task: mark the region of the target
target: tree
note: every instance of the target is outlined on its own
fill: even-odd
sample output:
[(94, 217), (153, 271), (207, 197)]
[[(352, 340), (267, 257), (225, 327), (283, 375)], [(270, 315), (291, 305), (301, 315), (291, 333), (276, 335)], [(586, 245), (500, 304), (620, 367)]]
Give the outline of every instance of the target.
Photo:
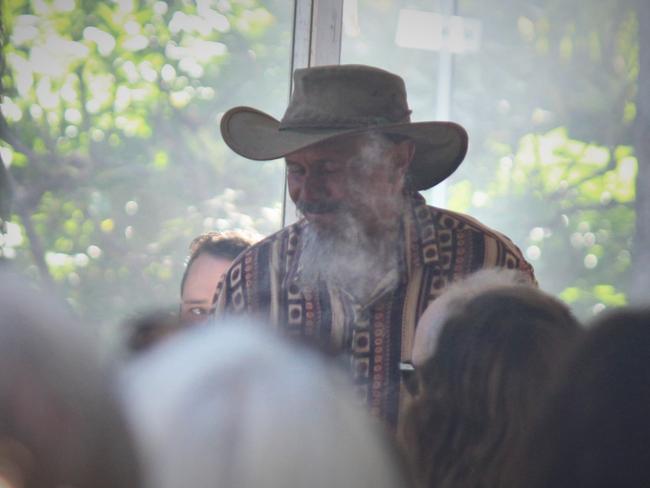
[(650, 187), (650, 43), (650, 4), (643, 0), (638, 0), (637, 5), (639, 24), (639, 70), (637, 87), (637, 113), (635, 131), (635, 147), (638, 155), (639, 165), (636, 183), (636, 230), (634, 240), (633, 254), (632, 283), (630, 294), (635, 302), (647, 303), (650, 287), (650, 213), (650, 195), (648, 191)]
[(15, 183), (13, 217), (2, 253), (36, 279), (53, 281), (81, 314), (100, 322), (119, 321), (130, 309), (176, 302), (187, 245), (196, 234), (208, 229), (241, 228), (266, 233), (278, 228), (283, 173), (280, 164), (245, 164), (226, 149), (218, 134), (219, 113), (243, 101), (277, 113), (288, 95), (291, 7), (285, 1), (263, 2), (251, 0), (237, 2), (135, 1), (70, 0), (42, 1), (10, 1), (7, 21), (11, 41), (5, 51), (10, 69), (4, 79), (9, 95), (3, 100), (0, 133), (2, 155), (10, 160), (9, 172)]
[[(11, 0), (3, 18), (8, 29), (6, 91), (0, 122), (0, 156), (6, 160), (15, 191), (11, 219), (1, 252), (34, 277), (53, 281), (83, 315), (104, 321), (115, 320), (134, 307), (175, 301), (187, 243), (202, 230), (238, 227), (268, 233), (278, 228), (283, 173), (281, 162), (258, 164), (239, 159), (221, 143), (217, 127), (220, 112), (242, 103), (280, 115), (288, 94), (291, 35), (290, 3), (283, 0), (212, 0), (185, 1)], [(480, 52), (456, 56), (451, 117), (467, 126), (472, 140), (467, 161), (449, 181), (449, 207), (473, 214), (513, 238), (535, 265), (542, 287), (563, 297), (584, 318), (605, 307), (625, 304), (635, 291), (647, 291), (648, 195), (648, 88), (638, 81), (647, 78), (647, 2), (616, 2), (612, 0), (459, 0), (459, 14), (479, 19), (484, 27)], [(435, 118), (437, 52), (396, 48), (393, 35), (402, 2), (359, 0), (359, 33), (344, 40), (342, 62), (361, 62), (385, 67), (404, 75), (416, 121)], [(412, 2), (413, 6), (431, 10), (431, 2)]]
[[(10, 219), (11, 213), (12, 188), (10, 182), (10, 176), (0, 153), (0, 239), (4, 240), (4, 235), (6, 232), (6, 222)], [(3, 9), (3, 4), (0, 4), (0, 102), (4, 92), (2, 82), (3, 76), (6, 70), (6, 64), (4, 55), (6, 40), (4, 23)]]
[[(582, 318), (607, 307), (627, 303), (632, 256), (636, 201), (635, 180), (637, 165), (633, 128), (637, 111), (636, 102), (640, 18), (631, 3), (608, 0), (531, 0), (458, 0), (458, 15), (479, 20), (482, 26), (480, 51), (455, 55), (451, 115), (468, 129), (471, 145), (467, 159), (448, 181), (448, 207), (474, 215), (514, 239), (535, 266), (541, 287), (564, 298)], [(402, 2), (359, 0), (359, 29), (343, 43), (344, 62), (369, 62), (403, 74), (406, 81), (415, 120), (435, 119), (438, 52), (396, 47), (394, 34)], [(410, 2), (409, 7), (435, 11), (431, 2)]]

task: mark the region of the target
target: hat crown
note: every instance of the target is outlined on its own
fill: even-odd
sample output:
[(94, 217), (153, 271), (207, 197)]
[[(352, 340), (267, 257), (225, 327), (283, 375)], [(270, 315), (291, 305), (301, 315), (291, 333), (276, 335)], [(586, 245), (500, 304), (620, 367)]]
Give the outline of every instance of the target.
[(294, 70), (294, 88), (289, 105), (280, 123), (280, 129), (322, 129), (367, 127), (409, 122), (411, 112), (407, 103), (405, 85), (401, 77), (380, 69), (361, 65), (337, 65), (316, 67)]

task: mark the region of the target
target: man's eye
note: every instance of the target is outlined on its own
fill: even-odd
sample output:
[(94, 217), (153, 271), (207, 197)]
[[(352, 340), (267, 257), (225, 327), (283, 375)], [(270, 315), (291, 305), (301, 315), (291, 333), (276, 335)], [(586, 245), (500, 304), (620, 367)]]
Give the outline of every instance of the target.
[(207, 314), (208, 310), (205, 309), (200, 307), (193, 307), (189, 309), (189, 313), (192, 315), (197, 316), (202, 316)]
[(342, 164), (338, 162), (331, 161), (327, 161), (322, 165), (321, 170), (323, 173), (330, 174), (339, 172), (342, 168)]
[(290, 174), (297, 175), (304, 174), (304, 168), (298, 165), (287, 165), (287, 172)]

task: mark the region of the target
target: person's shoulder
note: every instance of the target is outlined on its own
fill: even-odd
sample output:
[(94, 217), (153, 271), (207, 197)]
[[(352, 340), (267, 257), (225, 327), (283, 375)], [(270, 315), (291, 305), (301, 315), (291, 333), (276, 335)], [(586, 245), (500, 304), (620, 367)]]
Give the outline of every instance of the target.
[(488, 238), (504, 242), (510, 245), (514, 245), (510, 238), (498, 231), (492, 228), (470, 215), (446, 209), (431, 206), (427, 206), (435, 223), (442, 229), (472, 230), (481, 234)]
[(304, 219), (282, 228), (275, 232), (269, 235), (252, 245), (240, 254), (233, 263), (241, 262), (251, 258), (264, 252), (268, 252), (269, 247), (273, 246), (279, 242), (286, 241), (294, 235), (298, 234), (305, 224)]
[(446, 229), (454, 229), (458, 232), (463, 231), (469, 231), (481, 236), (483, 243), (485, 267), (502, 266), (519, 269), (530, 276), (533, 282), (536, 282), (532, 266), (528, 263), (519, 247), (506, 235), (490, 227), (473, 217), (459, 212), (427, 206), (435, 223), (438, 227), (438, 231)]
[[(255, 243), (245, 250), (234, 259), (218, 284), (215, 296), (229, 296), (231, 288), (242, 282), (241, 277), (248, 271), (255, 269), (262, 275), (269, 272), (273, 260), (271, 256), (277, 243), (288, 242), (294, 235), (298, 234), (305, 224), (303, 220), (282, 228)], [(221, 304), (221, 307), (227, 307), (228, 305)]]

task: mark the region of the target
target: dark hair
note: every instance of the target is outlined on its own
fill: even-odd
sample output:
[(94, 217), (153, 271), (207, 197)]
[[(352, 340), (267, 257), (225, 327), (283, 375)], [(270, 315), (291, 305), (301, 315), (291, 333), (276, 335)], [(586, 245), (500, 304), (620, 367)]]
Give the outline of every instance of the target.
[(557, 377), (557, 386), (522, 449), (518, 450), (510, 470), (514, 473), (507, 485), (512, 487), (595, 488), (607, 487), (626, 488), (650, 486), (650, 308), (636, 309), (626, 308), (605, 314), (593, 324), (565, 367)]
[(401, 435), (418, 481), (422, 486), (439, 488), (488, 487), (498, 486), (502, 468), (509, 453), (508, 447), (522, 436), (536, 405), (545, 394), (550, 374), (579, 332), (579, 324), (566, 306), (550, 296), (530, 287), (515, 286), (492, 289), (466, 302), (460, 310), (452, 311), (442, 328), (435, 352), (418, 372), (421, 382), (420, 392), (407, 412)]
[(253, 238), (246, 236), (244, 233), (237, 231), (213, 232), (215, 231), (202, 234), (193, 239), (189, 246), (190, 252), (188, 260), (181, 280), (180, 291), (182, 294), (189, 270), (191, 265), (198, 256), (204, 253), (220, 258), (232, 261), (240, 254), (255, 242)]
[(139, 313), (128, 319), (125, 326), (127, 330), (126, 345), (129, 352), (134, 353), (138, 353), (148, 349), (170, 333), (180, 330), (181, 326), (180, 319), (177, 307), (169, 307)]

